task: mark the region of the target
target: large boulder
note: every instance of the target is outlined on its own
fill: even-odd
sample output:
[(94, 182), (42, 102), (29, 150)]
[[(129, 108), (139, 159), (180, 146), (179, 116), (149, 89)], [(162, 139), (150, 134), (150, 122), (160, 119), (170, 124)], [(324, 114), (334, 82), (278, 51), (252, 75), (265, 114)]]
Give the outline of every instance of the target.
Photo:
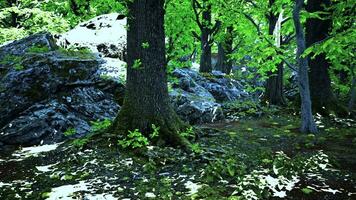
[(90, 132), (90, 121), (102, 120), (106, 118), (113, 119), (118, 112), (119, 106), (114, 97), (114, 91), (123, 86), (113, 81), (102, 79), (100, 69), (103, 60), (94, 54), (77, 51), (68, 51), (58, 48), (50, 34), (37, 34), (1, 47), (0, 49), (0, 143), (7, 144), (17, 144), (25, 145), (42, 143), (51, 143), (61, 141), (66, 137), (62, 134), (69, 129), (75, 129), (74, 137), (78, 137)]
[(221, 105), (216, 102), (213, 95), (207, 90), (203, 87), (197, 83), (197, 81), (202, 82), (206, 79), (193, 70), (184, 68), (185, 69), (176, 69), (173, 73), (173, 77), (177, 78), (178, 81), (173, 85), (173, 89), (170, 93), (171, 100), (174, 108), (179, 116), (184, 120), (189, 122), (193, 124), (202, 123), (209, 123), (214, 122), (220, 120), (224, 118), (222, 112)]
[(201, 86), (209, 92), (216, 101), (220, 103), (230, 101), (232, 101), (246, 97), (249, 95), (244, 89), (241, 83), (235, 80), (228, 78), (222, 73), (217, 71), (213, 71), (213, 73), (209, 74), (202, 75), (196, 71), (188, 68), (184, 68), (182, 69), (178, 69), (173, 72), (173, 75), (178, 78), (182, 81), (182, 79), (189, 79), (197, 85)]
[(93, 52), (102, 54), (103, 57), (117, 58), (124, 59), (126, 52), (126, 37), (127, 39), (126, 21), (127, 21), (125, 16), (118, 13), (110, 13), (112, 14), (101, 15), (90, 20), (82, 23), (78, 25), (73, 29), (63, 34), (58, 36), (57, 43), (61, 46), (65, 46), (84, 47), (89, 48)]

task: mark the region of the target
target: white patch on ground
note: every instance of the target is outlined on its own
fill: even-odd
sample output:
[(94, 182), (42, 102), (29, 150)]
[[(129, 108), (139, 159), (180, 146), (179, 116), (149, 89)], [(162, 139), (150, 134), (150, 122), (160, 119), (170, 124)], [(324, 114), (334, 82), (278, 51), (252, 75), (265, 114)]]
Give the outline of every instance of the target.
[(133, 159), (132, 158), (128, 158), (126, 159), (125, 159), (121, 161), (120, 160), (120, 164), (122, 164), (126, 166), (131, 166), (133, 163)]
[(193, 181), (189, 181), (184, 184), (185, 186), (189, 191), (189, 193), (187, 194), (191, 195), (196, 194), (198, 191), (202, 186), (192, 182)]
[(145, 192), (145, 197), (148, 198), (154, 198), (157, 196), (155, 194), (151, 192), (147, 192), (146, 194)]
[(11, 186), (13, 184), (8, 183), (0, 182), (0, 188), (4, 186)]
[(89, 200), (117, 200), (117, 198), (116, 198), (111, 194), (88, 194), (87, 196), (86, 194), (84, 199)]
[(52, 188), (52, 190), (50, 194), (49, 193), (49, 198), (47, 198), (47, 200), (51, 200), (66, 199), (71, 196), (74, 192), (82, 191), (86, 191), (89, 189), (84, 181), (80, 181), (78, 184), (72, 185), (66, 185), (55, 188)]
[(53, 170), (49, 168), (51, 168), (57, 164), (59, 163), (57, 163), (53, 164), (44, 166), (36, 166), (36, 169), (41, 172), (49, 172)]
[[(45, 145), (40, 146), (26, 147), (16, 151), (11, 155), (14, 157), (21, 158), (25, 158), (33, 156), (35, 156), (35, 157), (42, 153), (47, 152), (53, 151), (53, 150), (57, 149), (60, 144), (63, 144), (61, 143), (55, 143), (57, 144)], [(20, 158), (19, 160), (21, 160)]]

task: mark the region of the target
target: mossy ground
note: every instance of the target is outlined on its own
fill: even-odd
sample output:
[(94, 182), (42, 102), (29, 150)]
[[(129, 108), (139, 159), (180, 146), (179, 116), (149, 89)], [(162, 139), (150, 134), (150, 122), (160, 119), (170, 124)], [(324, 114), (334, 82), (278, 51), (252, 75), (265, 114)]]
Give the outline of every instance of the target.
[[(71, 147), (70, 142), (53, 151), (35, 156), (28, 157), (21, 161), (12, 160), (13, 156), (3, 155), (0, 161), (0, 199), (44, 199), (52, 195), (51, 191), (55, 188), (66, 185), (74, 185), (82, 181), (88, 186), (85, 191), (78, 191), (71, 194), (73, 198), (81, 199), (84, 195), (109, 194), (118, 199), (128, 198), (137, 199), (242, 199), (246, 195), (242, 190), (246, 191), (253, 190), (261, 199), (279, 199), (270, 188), (259, 187), (261, 180), (252, 179), (246, 182), (246, 178), (253, 177), (256, 172), (262, 171), (274, 178), (298, 176), (299, 180), (290, 191), (286, 191), (287, 196), (283, 199), (355, 199), (356, 191), (356, 127), (354, 121), (338, 119), (318, 119), (320, 131), (318, 135), (304, 135), (298, 132), (299, 120), (297, 116), (283, 115), (274, 114), (260, 118), (227, 123), (220, 123), (199, 126), (200, 132), (195, 142), (201, 153), (194, 153), (188, 154), (178, 149), (157, 147), (150, 147), (137, 156), (136, 152), (117, 148), (115, 141), (99, 140), (94, 139), (81, 149)], [(46, 170), (41, 170), (35, 166), (49, 166)], [(326, 164), (327, 168), (314, 168)]]

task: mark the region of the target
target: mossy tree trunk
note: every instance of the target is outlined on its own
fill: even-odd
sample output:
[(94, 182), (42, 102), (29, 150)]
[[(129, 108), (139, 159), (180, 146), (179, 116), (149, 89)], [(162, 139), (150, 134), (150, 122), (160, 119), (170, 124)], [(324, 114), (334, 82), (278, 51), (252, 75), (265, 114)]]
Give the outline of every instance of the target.
[(139, 129), (147, 137), (152, 131), (152, 123), (160, 127), (160, 140), (165, 142), (166, 145), (187, 147), (189, 143), (184, 138), (180, 136), (179, 131), (187, 127), (175, 113), (170, 104), (167, 85), (166, 61), (165, 52), (164, 14), (164, 0), (135, 0), (128, 4), (129, 13), (128, 18), (127, 45), (127, 51), (128, 61), (126, 91), (123, 106), (113, 124), (113, 129), (114, 133), (126, 136), (129, 130)]
[[(332, 91), (331, 82), (328, 70), (330, 66), (330, 62), (326, 58), (326, 54), (321, 54), (312, 59), (313, 55), (312, 54), (309, 58), (310, 73), (309, 71), (310, 81), (311, 97), (313, 104), (313, 110), (319, 113), (324, 115), (328, 115), (330, 111), (334, 111), (336, 113), (340, 115), (346, 115), (347, 111), (345, 107), (340, 104), (335, 96)], [(307, 47), (309, 47), (316, 43), (320, 42), (326, 39), (328, 36), (332, 26), (332, 20), (327, 18), (329, 16), (321, 16), (327, 19), (309, 18), (306, 23), (306, 43)], [(311, 13), (316, 12), (326, 12), (327, 7), (331, 6), (331, 0), (308, 0), (306, 7), (306, 10)]]
[(224, 40), (220, 43), (218, 45), (218, 61), (216, 65), (217, 67), (217, 69), (226, 74), (230, 74), (232, 70), (233, 61), (228, 57), (233, 53), (233, 26), (231, 25), (226, 28), (226, 32)]
[(293, 12), (293, 18), (296, 32), (297, 48), (297, 57), (299, 69), (298, 70), (298, 76), (299, 86), (301, 101), (301, 119), (302, 123), (301, 128), (301, 132), (308, 132), (315, 133), (318, 131), (312, 115), (312, 103), (310, 97), (309, 83), (308, 70), (308, 62), (307, 58), (303, 58), (302, 55), (306, 48), (305, 41), (305, 37), (302, 25), (300, 19), (300, 12), (304, 4), (304, 0), (296, 0), (295, 6)]

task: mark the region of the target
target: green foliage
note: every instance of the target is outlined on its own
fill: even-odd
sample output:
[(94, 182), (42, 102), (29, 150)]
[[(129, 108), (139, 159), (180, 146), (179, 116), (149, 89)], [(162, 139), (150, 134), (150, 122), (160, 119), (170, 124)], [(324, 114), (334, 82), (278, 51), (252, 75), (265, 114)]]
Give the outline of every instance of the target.
[(159, 127), (154, 124), (152, 124), (152, 129), (153, 131), (150, 135), (150, 137), (151, 139), (155, 138), (159, 136), (159, 133), (160, 127)]
[(148, 42), (144, 42), (143, 44), (142, 42), (142, 48), (147, 49), (149, 48), (149, 43)]
[(35, 45), (27, 49), (27, 52), (30, 53), (45, 53), (50, 51), (50, 49), (46, 46), (37, 46)]
[(307, 194), (307, 195), (312, 193), (314, 191), (308, 188), (302, 188), (301, 191), (306, 194)]
[[(110, 0), (53, 0), (49, 1), (39, 0), (34, 1), (32, 0), (18, 0), (14, 1), (0, 1), (0, 44), (8, 41), (20, 39), (31, 34), (45, 31), (53, 33), (61, 33), (67, 31), (75, 26), (79, 23), (99, 15), (113, 12), (126, 13), (126, 8), (123, 6), (122, 1)], [(73, 1), (77, 5), (73, 6)]]
[(136, 59), (134, 62), (133, 66), (131, 67), (134, 69), (140, 69), (140, 68), (142, 65), (141, 59)]
[(77, 148), (82, 149), (90, 140), (90, 138), (88, 137), (83, 137), (85, 138), (81, 138), (73, 140), (71, 143), (73, 145)]
[(73, 57), (77, 57), (83, 59), (92, 59), (94, 58), (94, 54), (92, 53), (90, 49), (86, 48), (79, 48), (81, 49), (73, 48), (59, 48), (58, 51), (60, 53), (64, 56)]
[(76, 135), (76, 129), (74, 128), (68, 128), (63, 134), (65, 135), (63, 136), (69, 137), (74, 135), (75, 133)]
[(193, 126), (189, 127), (185, 130), (179, 133), (182, 137), (189, 138), (194, 138), (195, 135), (193, 127), (191, 127)]
[(149, 143), (147, 138), (143, 135), (142, 134), (139, 130), (140, 129), (136, 129), (133, 131), (128, 131), (129, 133), (126, 137), (125, 139), (121, 140), (118, 141), (118, 144), (124, 148), (132, 148), (132, 149), (144, 147), (148, 145)]
[(105, 119), (102, 121), (98, 120), (96, 121), (92, 121), (91, 124), (91, 131), (94, 132), (102, 131), (107, 129), (111, 126), (112, 122), (110, 119)]
[(25, 69), (25, 68), (22, 64), (22, 60), (24, 59), (20, 56), (18, 56), (7, 54), (9, 55), (4, 56), (0, 62), (0, 65), (9, 65), (13, 67), (16, 71), (20, 71)]
[(195, 144), (191, 144), (191, 149), (194, 153), (198, 154), (202, 153), (202, 150), (199, 144), (197, 143), (193, 143)]

